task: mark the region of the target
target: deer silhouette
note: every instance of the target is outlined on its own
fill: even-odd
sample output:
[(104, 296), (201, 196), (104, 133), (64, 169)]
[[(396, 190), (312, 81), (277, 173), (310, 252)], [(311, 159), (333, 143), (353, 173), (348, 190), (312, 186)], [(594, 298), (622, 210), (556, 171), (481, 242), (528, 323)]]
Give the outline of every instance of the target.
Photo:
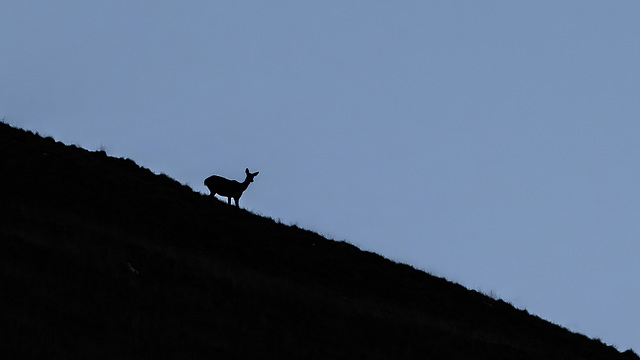
[(248, 168), (245, 169), (246, 177), (243, 183), (237, 181), (228, 179), (215, 175), (210, 176), (204, 180), (204, 183), (210, 191), (212, 196), (217, 194), (228, 197), (228, 204), (231, 205), (231, 199), (233, 198), (237, 207), (239, 206), (239, 200), (242, 194), (253, 180), (255, 176), (257, 176), (259, 172), (251, 173)]

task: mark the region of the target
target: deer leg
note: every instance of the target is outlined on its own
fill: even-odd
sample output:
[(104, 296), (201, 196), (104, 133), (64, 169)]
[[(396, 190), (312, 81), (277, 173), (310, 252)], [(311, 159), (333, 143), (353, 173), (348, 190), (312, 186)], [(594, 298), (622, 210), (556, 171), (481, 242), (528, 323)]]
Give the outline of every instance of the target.
[(231, 205), (231, 196), (229, 196), (228, 199), (228, 204)]

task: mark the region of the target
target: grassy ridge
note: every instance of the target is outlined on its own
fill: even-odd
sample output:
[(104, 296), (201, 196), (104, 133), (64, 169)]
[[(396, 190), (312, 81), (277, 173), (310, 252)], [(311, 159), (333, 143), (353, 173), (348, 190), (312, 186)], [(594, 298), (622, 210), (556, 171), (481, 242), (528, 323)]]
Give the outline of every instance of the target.
[[(236, 209), (195, 192), (164, 175), (156, 175), (127, 159), (110, 158), (103, 152), (91, 152), (0, 123), (0, 166), (3, 170), (0, 191), (0, 291), (7, 303), (0, 312), (0, 351), (11, 358), (110, 359), (170, 358), (289, 359), (390, 359), (407, 358), (464, 359), (473, 358), (514, 359), (638, 359), (632, 351), (623, 352), (550, 323), (506, 303), (357, 248), (345, 242), (330, 241), (317, 234)], [(140, 273), (130, 272), (128, 262)]]

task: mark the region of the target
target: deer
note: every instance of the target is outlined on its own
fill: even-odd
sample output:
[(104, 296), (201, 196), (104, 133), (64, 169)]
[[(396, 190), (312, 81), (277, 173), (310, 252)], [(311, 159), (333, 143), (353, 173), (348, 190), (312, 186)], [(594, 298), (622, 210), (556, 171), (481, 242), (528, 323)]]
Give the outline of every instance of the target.
[(220, 176), (212, 175), (204, 180), (204, 184), (210, 191), (212, 197), (216, 194), (227, 197), (228, 199), (228, 204), (231, 205), (231, 199), (234, 199), (236, 207), (239, 207), (239, 200), (242, 194), (253, 180), (255, 176), (257, 176), (259, 172), (251, 173), (248, 168), (245, 169), (246, 177), (243, 183), (234, 180), (230, 180)]

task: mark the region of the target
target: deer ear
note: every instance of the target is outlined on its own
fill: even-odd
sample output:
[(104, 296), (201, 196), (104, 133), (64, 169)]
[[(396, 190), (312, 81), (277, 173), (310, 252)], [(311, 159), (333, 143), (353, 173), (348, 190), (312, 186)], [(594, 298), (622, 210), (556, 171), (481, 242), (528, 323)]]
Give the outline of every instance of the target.
[(253, 176), (257, 176), (259, 173), (260, 172), (257, 172), (253, 173)]
[(245, 171), (246, 174), (249, 174), (250, 173), (248, 168), (246, 168)]

